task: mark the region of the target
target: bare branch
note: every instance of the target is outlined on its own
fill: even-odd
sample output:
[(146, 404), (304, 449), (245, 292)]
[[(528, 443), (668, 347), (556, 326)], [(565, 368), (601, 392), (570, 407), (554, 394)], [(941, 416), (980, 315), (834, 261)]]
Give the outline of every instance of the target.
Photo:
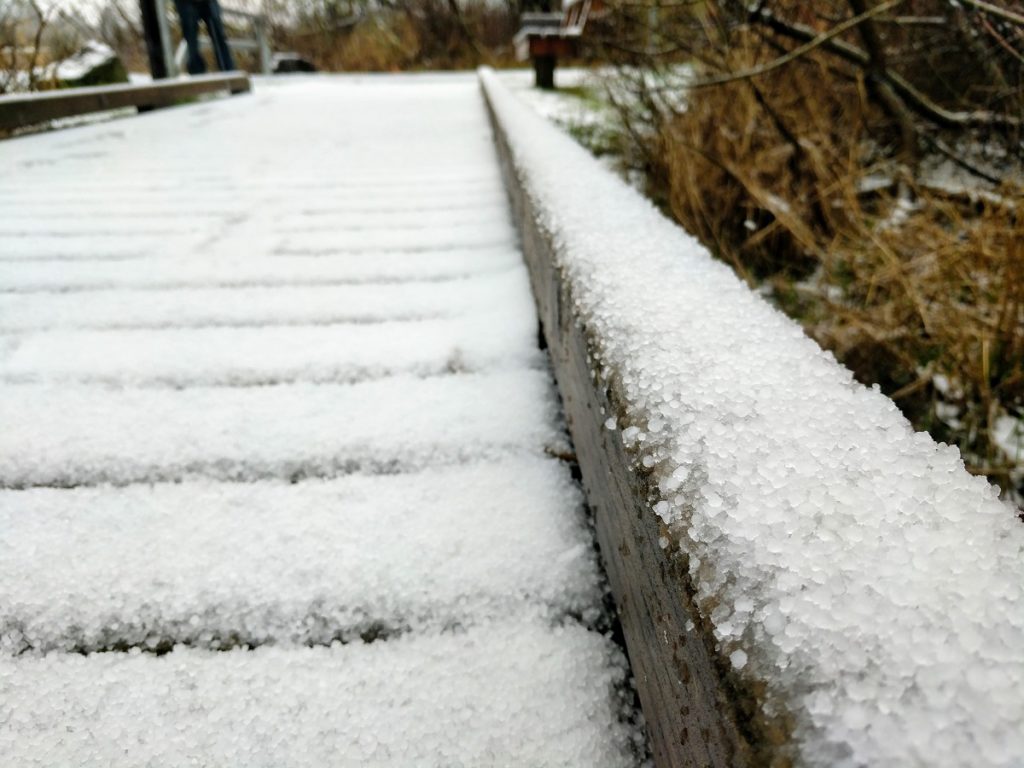
[(817, 36), (805, 44), (797, 47), (785, 55), (763, 65), (738, 72), (696, 81), (690, 84), (690, 88), (699, 88), (719, 85), (762, 75), (780, 68), (812, 50), (822, 46), (830, 40), (865, 22), (874, 16), (885, 12), (905, 2), (905, 0), (886, 0), (888, 1), (849, 19), (828, 31)]
[(1024, 15), (1019, 14), (1009, 10), (998, 7), (982, 0), (959, 0), (964, 4), (1011, 22), (1024, 26)]
[(1012, 47), (1008, 41), (992, 26), (988, 19), (983, 19), (982, 24), (985, 29), (989, 34), (1002, 48), (1019, 61), (1024, 62), (1024, 56)]
[(36, 0), (30, 0), (29, 5), (35, 14), (37, 23), (33, 41), (31, 53), (27, 68), (28, 72), (28, 88), (30, 91), (35, 90), (38, 84), (38, 66), (44, 34), (49, 21), (48, 17)]
[[(958, 128), (966, 126), (978, 126), (1012, 128), (1024, 127), (1024, 123), (1019, 119), (985, 110), (965, 111), (953, 111), (936, 104), (908, 81), (896, 73), (886, 70), (883, 76), (916, 113), (938, 125), (951, 128)], [(786, 21), (765, 10), (751, 12), (749, 17), (751, 21), (765, 24), (778, 33), (799, 40), (814, 40), (817, 36), (814, 30), (798, 23)], [(864, 50), (843, 40), (834, 38), (824, 42), (821, 47), (862, 68), (869, 67), (870, 58)]]
[(940, 140), (936, 138), (929, 138), (929, 142), (938, 151), (959, 167), (978, 177), (995, 185), (1001, 184), (1004, 180), (984, 170), (961, 155), (957, 153)]

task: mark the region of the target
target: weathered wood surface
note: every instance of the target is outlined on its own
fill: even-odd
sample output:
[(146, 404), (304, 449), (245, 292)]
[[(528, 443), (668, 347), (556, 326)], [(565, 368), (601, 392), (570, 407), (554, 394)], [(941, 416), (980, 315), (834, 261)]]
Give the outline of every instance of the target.
[(172, 105), (186, 99), (207, 93), (226, 92), (234, 94), (247, 92), (252, 89), (248, 74), (236, 72), (198, 76), (180, 80), (167, 80), (137, 85), (121, 85), (71, 89), (0, 97), (0, 130), (13, 130), (54, 120), (109, 110), (133, 107), (143, 110)]
[(692, 603), (686, 560), (676, 551), (663, 549), (658, 542), (664, 534), (659, 518), (650, 510), (647, 480), (632, 469), (619, 432), (606, 429), (603, 422), (621, 412), (615, 392), (602, 385), (592, 371), (588, 333), (573, 313), (570, 289), (555, 265), (553, 242), (540, 228), (537, 213), (516, 171), (504, 132), (491, 110), (495, 138), (530, 274), (533, 290), (582, 475), (587, 498), (594, 514), (601, 554), (615, 598), (656, 765), (663, 766), (734, 768), (762, 763), (738, 698), (728, 683), (728, 663), (717, 658), (711, 637)]

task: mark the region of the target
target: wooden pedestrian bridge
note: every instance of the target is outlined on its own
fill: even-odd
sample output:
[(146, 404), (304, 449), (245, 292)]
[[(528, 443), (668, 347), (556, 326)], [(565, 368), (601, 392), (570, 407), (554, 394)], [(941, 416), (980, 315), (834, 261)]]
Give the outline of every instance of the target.
[(914, 432), (884, 396), (864, 387), (635, 192), (518, 100), (493, 72), (259, 79), (248, 94), (0, 141), (0, 765), (11, 766), (637, 766), (652, 758), (657, 766), (1022, 766), (1024, 759), (1024, 530), (982, 479), (968, 476), (955, 450)]

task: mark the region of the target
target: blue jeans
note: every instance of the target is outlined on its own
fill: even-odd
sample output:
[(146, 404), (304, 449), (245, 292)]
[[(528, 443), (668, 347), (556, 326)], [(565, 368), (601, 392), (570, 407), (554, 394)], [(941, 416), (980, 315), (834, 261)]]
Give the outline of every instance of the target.
[(223, 25), (218, 0), (174, 0), (179, 15), (182, 31), (188, 50), (188, 60), (187, 67), (190, 74), (203, 74), (207, 69), (200, 51), (198, 35), (199, 21), (203, 21), (209, 34), (218, 68), (223, 71), (233, 70), (235, 66)]

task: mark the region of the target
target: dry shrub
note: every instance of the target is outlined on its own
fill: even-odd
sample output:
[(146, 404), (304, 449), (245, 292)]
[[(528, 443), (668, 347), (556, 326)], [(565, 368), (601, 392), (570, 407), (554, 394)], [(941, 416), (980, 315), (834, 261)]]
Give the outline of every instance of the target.
[(375, 17), (358, 24), (339, 41), (332, 38), (325, 39), (311, 57), (320, 69), (332, 71), (397, 71), (408, 67), (418, 57), (419, 49), (417, 37), (408, 20), (399, 14), (389, 14), (385, 16)]
[(970, 470), (987, 475), (1006, 489), (1021, 485), (1020, 462), (1004, 455), (992, 439), (998, 420), (1006, 414), (1024, 417), (1024, 227), (1013, 201), (985, 202), (978, 208), (927, 190), (920, 190), (914, 209), (907, 211), (897, 201), (885, 200), (883, 210), (896, 211), (898, 220), (880, 223), (869, 211), (830, 248), (820, 284), (825, 287), (822, 314), (807, 329), (866, 382), (878, 382), (919, 428), (926, 428), (938, 439), (959, 444)]
[(781, 272), (798, 278), (815, 269), (832, 234), (848, 226), (851, 184), (857, 177), (857, 151), (869, 126), (868, 112), (852, 87), (832, 88), (825, 85), (831, 78), (825, 62), (810, 56), (803, 63), (758, 81), (746, 80), (695, 93), (684, 112), (663, 126), (661, 141), (670, 191), (668, 201), (674, 216), (749, 279), (761, 279)]
[(480, 64), (503, 65), (512, 61), (511, 41), (517, 21), (508, 8), (479, 0), (453, 5), (445, 0), (416, 0), (390, 8), (382, 8), (366, 15), (351, 26), (333, 26), (328, 20), (312, 17), (304, 20), (297, 28), (280, 30), (278, 34), (288, 47), (297, 51), (324, 71), (386, 71), (471, 68)]
[[(1024, 201), (1019, 187), (1009, 187), (975, 200), (927, 189), (883, 150), (897, 142), (890, 120), (867, 99), (864, 83), (848, 72), (837, 73), (829, 59), (813, 54), (767, 75), (693, 92), (687, 107), (662, 123), (649, 154), (663, 164), (648, 177), (665, 179), (665, 199), (673, 215), (754, 286), (767, 285), (774, 300), (866, 384), (879, 384), (915, 424), (941, 440), (958, 444), (969, 468), (1020, 492), (1021, 467), (994, 447), (993, 430), (1000, 416), (1024, 416), (1024, 222), (1018, 212)], [(749, 38), (731, 49), (732, 66), (739, 71), (765, 55)]]

